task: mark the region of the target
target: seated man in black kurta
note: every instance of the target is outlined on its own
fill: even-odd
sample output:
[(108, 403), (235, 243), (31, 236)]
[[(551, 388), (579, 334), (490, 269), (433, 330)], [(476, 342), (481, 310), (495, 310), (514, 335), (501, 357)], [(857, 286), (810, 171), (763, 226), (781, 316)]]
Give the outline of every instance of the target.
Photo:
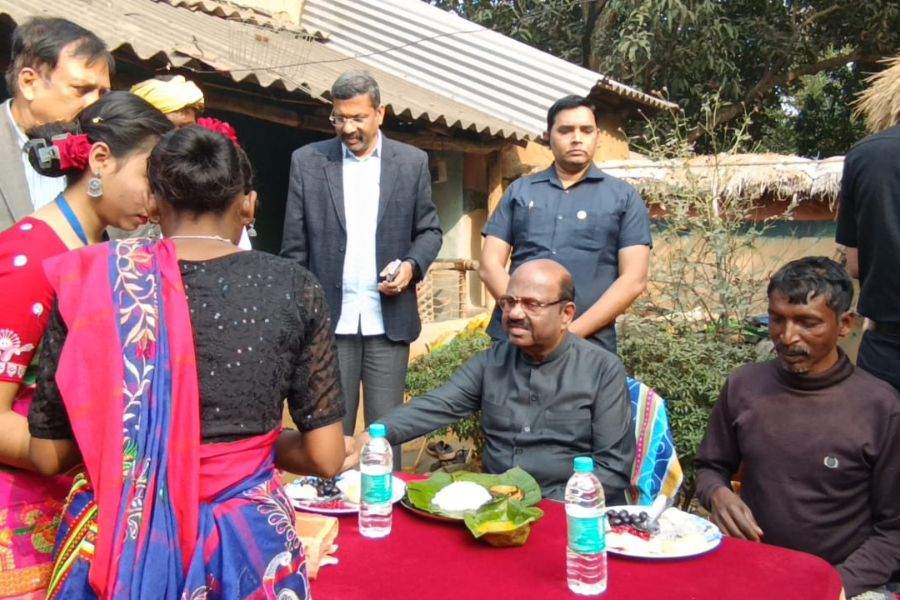
[[(485, 442), (483, 465), (486, 472), (499, 473), (518, 465), (535, 477), (545, 497), (562, 499), (574, 456), (592, 455), (609, 504), (623, 504), (634, 457), (635, 441), (624, 367), (616, 355), (566, 331), (575, 311), (572, 278), (566, 269), (553, 261), (541, 259), (524, 263), (513, 272), (506, 293), (498, 299), (503, 311), (502, 324), (509, 337), (472, 358), (443, 386), (392, 410), (377, 421), (387, 426), (389, 440), (394, 446), (431, 432), (481, 410)], [(367, 434), (358, 435), (358, 444), (366, 439)]]
[[(882, 591), (900, 566), (900, 395), (887, 383), (853, 366), (836, 342), (850, 330), (852, 286), (848, 273), (833, 261), (823, 257), (810, 257), (788, 263), (773, 276), (768, 287), (770, 337), (775, 344), (776, 360), (742, 367), (730, 375), (712, 412), (708, 430), (696, 458), (698, 495), (724, 534), (814, 553), (837, 567), (848, 598), (874, 590)], [(730, 479), (742, 467), (743, 476), (740, 497), (731, 490)]]

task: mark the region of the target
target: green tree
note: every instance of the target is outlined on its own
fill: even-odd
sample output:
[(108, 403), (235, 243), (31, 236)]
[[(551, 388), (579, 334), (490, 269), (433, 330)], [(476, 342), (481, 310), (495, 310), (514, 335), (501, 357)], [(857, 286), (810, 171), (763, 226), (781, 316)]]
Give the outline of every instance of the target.
[[(751, 112), (763, 122), (778, 116), (774, 110), (804, 86), (804, 77), (838, 72), (852, 62), (860, 72), (878, 69), (877, 60), (895, 54), (900, 46), (900, 3), (893, 0), (653, 0), (430, 0), (432, 4), (454, 11), (474, 21), (563, 58), (591, 68), (646, 91), (660, 93), (679, 103), (689, 118), (699, 120), (703, 98), (714, 92), (724, 101), (714, 128)], [(825, 104), (845, 101), (853, 86), (824, 88), (818, 96)], [(691, 141), (702, 140), (706, 129), (698, 127), (691, 132)], [(818, 114), (811, 105), (806, 112), (809, 117)]]
[(578, 1), (568, 0), (425, 0), (443, 9), (452, 11), (489, 29), (494, 30), (553, 55), (578, 64), (582, 64), (582, 37), (585, 31), (582, 22), (582, 7)]
[(783, 98), (781, 104), (767, 108), (755, 119), (760, 151), (797, 154), (809, 157), (823, 157), (843, 154), (857, 141), (865, 135), (865, 123), (854, 112), (854, 100), (864, 87), (864, 75), (858, 67), (851, 65), (829, 73), (822, 73), (803, 77), (793, 96)]

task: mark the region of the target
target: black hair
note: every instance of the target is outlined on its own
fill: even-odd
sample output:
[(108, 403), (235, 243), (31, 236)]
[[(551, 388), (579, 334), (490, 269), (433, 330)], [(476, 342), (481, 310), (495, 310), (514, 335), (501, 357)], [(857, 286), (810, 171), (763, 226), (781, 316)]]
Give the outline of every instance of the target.
[(575, 95), (568, 95), (555, 102), (549, 109), (547, 115), (547, 133), (549, 134), (555, 122), (556, 117), (560, 112), (580, 107), (586, 107), (590, 109), (596, 120), (596, 106), (586, 97)]
[(252, 187), (252, 169), (246, 153), (224, 135), (196, 125), (192, 125), (167, 133), (152, 151), (148, 169), (151, 190), (158, 199), (167, 203), (177, 211), (196, 214), (225, 212), (238, 195), (248, 193)]
[(574, 302), (575, 298), (575, 286), (574, 281), (570, 273), (566, 271), (565, 275), (560, 282), (560, 300), (564, 300), (570, 302)]
[(115, 68), (114, 58), (103, 41), (94, 33), (66, 19), (55, 17), (32, 17), (14, 29), (11, 39), (10, 61), (5, 75), (8, 91), (14, 98), (18, 92), (18, 74), (24, 68), (40, 69), (45, 66), (52, 70), (56, 68), (63, 48), (73, 43), (78, 43), (74, 48), (74, 56), (85, 57), (90, 65), (99, 60), (106, 60), (111, 76)]
[(253, 190), (254, 176), (254, 172), (248, 154), (239, 146), (235, 149), (237, 149), (241, 173), (243, 178), (243, 190), (244, 194), (248, 194)]
[(794, 260), (784, 265), (771, 277), (767, 291), (768, 296), (777, 291), (784, 295), (793, 304), (807, 304), (816, 296), (823, 296), (828, 306), (839, 316), (849, 310), (853, 299), (853, 285), (850, 276), (842, 266), (827, 257), (813, 256)]
[(368, 95), (373, 106), (377, 108), (381, 103), (380, 90), (377, 82), (372, 76), (367, 73), (358, 71), (353, 71), (341, 74), (333, 84), (331, 90), (332, 99), (346, 100), (364, 94)]
[[(42, 139), (50, 146), (54, 137), (67, 134), (74, 135), (85, 133), (91, 143), (102, 142), (108, 146), (112, 155), (119, 160), (144, 147), (175, 127), (165, 115), (143, 99), (129, 92), (115, 91), (102, 96), (99, 100), (83, 109), (72, 122), (55, 122), (33, 128), (27, 132), (31, 139)], [(41, 166), (35, 146), (29, 146), (29, 160), (36, 171), (47, 176), (56, 177), (66, 174), (68, 185), (80, 179), (84, 173), (79, 171), (61, 172), (58, 161), (50, 166)]]

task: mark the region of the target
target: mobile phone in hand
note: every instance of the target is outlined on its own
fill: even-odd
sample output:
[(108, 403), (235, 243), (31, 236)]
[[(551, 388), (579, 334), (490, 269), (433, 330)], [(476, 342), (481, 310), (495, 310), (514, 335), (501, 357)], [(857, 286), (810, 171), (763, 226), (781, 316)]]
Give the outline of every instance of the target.
[(391, 261), (383, 271), (383, 276), (384, 280), (388, 282), (392, 282), (396, 278), (399, 273), (402, 262), (400, 259), (396, 259)]

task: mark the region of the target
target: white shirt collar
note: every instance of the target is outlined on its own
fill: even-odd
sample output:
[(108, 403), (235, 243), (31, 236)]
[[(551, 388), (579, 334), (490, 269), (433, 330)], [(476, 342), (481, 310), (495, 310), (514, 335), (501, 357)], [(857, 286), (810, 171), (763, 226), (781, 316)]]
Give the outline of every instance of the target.
[(353, 159), (360, 161), (375, 157), (380, 158), (382, 147), (382, 143), (383, 137), (378, 129), (376, 143), (374, 151), (370, 155), (365, 158), (361, 159), (358, 157), (342, 142), (341, 143), (343, 153), (342, 155), (344, 159)]
[(4, 104), (6, 113), (9, 120), (12, 125), (19, 143), (19, 148), (24, 151), (24, 145), (28, 142), (28, 138), (16, 122), (11, 111), (11, 105), (12, 99), (8, 99)]

